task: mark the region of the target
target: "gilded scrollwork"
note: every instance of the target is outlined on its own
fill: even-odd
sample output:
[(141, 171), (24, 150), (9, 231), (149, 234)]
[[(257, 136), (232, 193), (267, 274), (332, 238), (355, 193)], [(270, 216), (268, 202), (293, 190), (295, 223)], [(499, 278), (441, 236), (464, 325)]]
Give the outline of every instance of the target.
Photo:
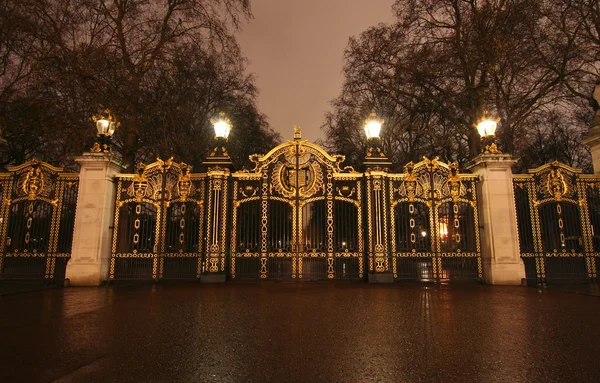
[(528, 171), (536, 182), (536, 196), (534, 204), (539, 205), (551, 200), (556, 201), (566, 200), (570, 202), (577, 203), (577, 191), (575, 185), (575, 181), (576, 177), (582, 170), (573, 168), (556, 161)]
[(250, 185), (246, 185), (243, 187), (239, 187), (239, 193), (245, 198), (250, 198), (256, 196), (258, 191), (258, 186)]
[(177, 182), (177, 192), (179, 196), (179, 201), (185, 202), (188, 197), (194, 193), (194, 187), (191, 178), (190, 174), (191, 170), (191, 166), (182, 163), (181, 167), (182, 171)]
[(351, 198), (356, 192), (356, 187), (352, 187), (348, 185), (343, 185), (339, 187), (336, 187), (336, 192), (338, 196), (345, 198)]
[(306, 161), (304, 163), (294, 164), (289, 161), (281, 162), (277, 162), (273, 168), (272, 175), (272, 184), (275, 191), (286, 198), (292, 198), (297, 195), (303, 198), (309, 198), (320, 191), (324, 193), (324, 179), (322, 170), (318, 163)]
[(8, 167), (9, 171), (13, 172), (17, 178), (16, 183), (16, 189), (11, 199), (13, 203), (25, 199), (32, 201), (37, 200), (45, 201), (56, 205), (58, 202), (56, 194), (56, 187), (58, 180), (58, 175), (62, 172), (62, 168), (56, 168), (44, 162), (33, 160), (22, 165), (15, 167)]
[[(145, 166), (143, 163), (139, 163), (137, 168), (137, 172), (135, 175), (133, 180), (127, 190), (127, 196), (134, 198), (136, 202), (141, 202), (145, 198), (149, 198), (154, 194), (152, 189), (156, 186), (156, 182), (153, 182), (153, 185), (150, 184), (147, 177), (145, 173)], [(159, 184), (163, 182), (161, 180)]]
[(404, 176), (403, 181), (400, 185), (396, 190), (400, 198), (405, 198), (412, 203), (416, 198), (422, 198), (426, 189), (427, 191), (429, 187), (427, 182), (423, 182), (424, 180), (415, 173), (415, 165), (413, 162), (409, 162), (408, 164), (404, 166)]
[(450, 197), (454, 202), (458, 202), (459, 198), (464, 197), (467, 193), (467, 189), (463, 183), (462, 183), (458, 168), (458, 164), (455, 162), (449, 165), (449, 170), (446, 181), (442, 185), (440, 188), (442, 197)]

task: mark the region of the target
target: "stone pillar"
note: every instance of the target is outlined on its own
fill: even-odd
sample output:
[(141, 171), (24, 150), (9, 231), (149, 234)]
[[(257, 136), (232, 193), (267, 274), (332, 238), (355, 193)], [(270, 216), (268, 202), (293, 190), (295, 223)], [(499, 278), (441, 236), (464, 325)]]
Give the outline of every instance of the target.
[(108, 280), (111, 254), (112, 232), (112, 226), (114, 221), (115, 195), (114, 176), (125, 168), (122, 162), (115, 158), (111, 153), (86, 153), (76, 159), (80, 166), (80, 174), (75, 223), (71, 256), (66, 272), (66, 277), (71, 286), (97, 286)]
[(600, 174), (600, 80), (598, 80), (594, 88), (591, 101), (595, 114), (590, 126), (589, 136), (582, 141), (582, 142), (590, 148), (593, 164), (594, 174)]
[[(582, 142), (589, 147), (591, 152), (594, 174), (600, 174), (600, 121), (597, 121), (597, 123), (591, 127), (588, 136)], [(597, 119), (593, 120), (596, 121)]]
[(481, 230), (481, 250), (483, 269), (483, 276), (486, 283), (504, 285), (520, 285), (525, 275), (524, 264), (520, 257), (518, 238), (517, 219), (512, 180), (512, 172), (511, 167), (518, 159), (506, 154), (481, 154), (467, 167), (481, 178), (477, 188)]

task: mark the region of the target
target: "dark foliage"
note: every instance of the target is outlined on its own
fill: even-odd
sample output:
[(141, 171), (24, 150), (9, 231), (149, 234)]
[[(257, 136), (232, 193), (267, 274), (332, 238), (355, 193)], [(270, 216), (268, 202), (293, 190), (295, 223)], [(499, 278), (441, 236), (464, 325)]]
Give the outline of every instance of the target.
[(598, 1), (592, 0), (398, 0), (393, 8), (396, 18), (395, 23), (375, 25), (349, 41), (345, 54), (345, 81), (340, 96), (332, 101), (332, 111), (328, 113), (323, 127), (326, 131), (328, 148), (346, 155), (355, 166), (360, 162), (366, 143), (362, 132), (363, 120), (373, 110), (385, 119), (381, 142), (387, 155), (398, 165), (418, 160), (423, 156), (438, 156), (444, 161), (458, 161), (463, 165), (480, 152), (480, 138), (474, 126), (487, 110), (500, 119), (497, 140), (503, 151), (522, 157), (519, 168), (532, 167), (554, 159), (591, 170), (589, 151), (580, 143), (591, 118), (588, 102), (593, 85), (598, 77), (599, 23)]
[[(0, 24), (11, 26), (0, 31), (0, 57), (4, 70), (0, 75), (0, 127), (3, 139), (0, 166), (19, 163), (34, 157), (62, 166), (73, 167), (73, 157), (87, 150), (94, 140), (95, 132), (91, 116), (109, 107), (122, 123), (113, 140), (115, 151), (131, 166), (140, 161), (149, 162), (158, 157), (174, 157), (198, 167), (213, 146), (213, 134), (209, 119), (224, 110), (235, 125), (230, 141), (236, 149), (236, 165), (243, 166), (254, 151), (264, 151), (279, 141), (279, 136), (271, 130), (265, 117), (258, 111), (255, 103), (257, 92), (253, 78), (245, 74), (245, 62), (233, 34), (243, 19), (251, 17), (249, 0), (113, 0), (26, 0), (20, 1), (0, 0)], [(240, 138), (250, 144), (239, 145)]]

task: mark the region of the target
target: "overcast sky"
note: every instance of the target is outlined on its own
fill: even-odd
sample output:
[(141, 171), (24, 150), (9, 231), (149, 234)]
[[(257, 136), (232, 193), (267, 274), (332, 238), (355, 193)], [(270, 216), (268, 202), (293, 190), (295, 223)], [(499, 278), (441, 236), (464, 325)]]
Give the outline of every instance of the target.
[(259, 109), (268, 116), (272, 128), (281, 133), (285, 141), (293, 136), (293, 124), (302, 127), (303, 137), (313, 142), (319, 138), (324, 138), (324, 134), (319, 128), (324, 119), (324, 114), (329, 108), (329, 102), (339, 94), (342, 83), (343, 52), (350, 36), (357, 35), (368, 27), (379, 23), (392, 21), (391, 7), (394, 0), (252, 0), (253, 19), (246, 24), (238, 37), (244, 54), (250, 61), (249, 71), (256, 75), (259, 92)]

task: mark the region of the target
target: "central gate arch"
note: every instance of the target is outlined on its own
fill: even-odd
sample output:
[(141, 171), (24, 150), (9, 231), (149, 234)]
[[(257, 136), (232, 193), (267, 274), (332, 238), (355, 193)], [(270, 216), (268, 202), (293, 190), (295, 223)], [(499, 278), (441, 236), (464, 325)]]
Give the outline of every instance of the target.
[(339, 155), (330, 155), (317, 145), (301, 140), (297, 129), (294, 139), (278, 146), (264, 156), (254, 155), (250, 159), (255, 165), (254, 169), (233, 172), (231, 253), (230, 262), (230, 278), (234, 280), (249, 279), (315, 280), (322, 279), (362, 279), (364, 272), (364, 247), (362, 213), (362, 174), (350, 167), (340, 168), (345, 156)]

